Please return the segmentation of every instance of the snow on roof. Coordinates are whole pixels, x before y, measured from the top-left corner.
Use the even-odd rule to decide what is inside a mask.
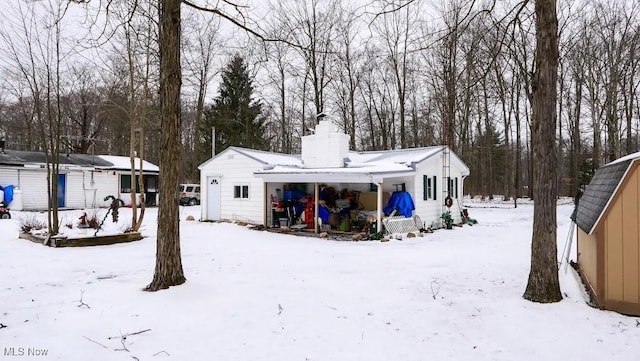
[[[254,158],[262,157],[264,163],[269,166],[263,171],[256,172],[256,174],[318,174],[322,173],[341,174],[379,174],[405,172],[412,171],[411,163],[417,163],[439,152],[443,149],[441,146],[408,149],[385,151],[356,152],[350,151],[345,168],[303,168],[303,164],[298,157],[293,164],[275,163],[272,161],[283,161],[279,158],[269,159],[270,156],[283,156],[278,154],[262,152],[258,152]],[[292,156],[283,155],[290,160]],[[239,152],[244,153],[244,148],[243,150]]]
[[[294,155],[279,153],[275,153],[263,151],[244,148],[236,147],[228,147],[238,152],[265,164],[272,166],[282,165],[287,166],[302,166],[302,162],[299,155]]]
[[[378,162],[405,163],[406,164],[417,163],[442,151],[443,147],[441,146],[431,146],[433,147],[403,149],[383,151],[361,152],[362,157],[371,157],[367,162],[373,161]]]
[[[107,166],[101,167],[106,169],[125,170],[131,169],[130,161],[130,157],[126,156],[99,155],[97,155],[102,159],[112,164],[112,167]],[[159,167],[156,165],[145,160],[143,162],[143,170],[153,172],[159,172]],[[136,170],[140,162],[140,158],[136,157],[135,162]]]
[[[258,175],[272,176],[278,174],[340,174],[351,177],[358,175],[384,175],[398,173],[405,173],[413,170],[413,165],[442,152],[445,146],[436,146],[395,150],[358,152],[349,151],[344,168],[304,168],[300,155],[276,153],[231,146],[199,166],[200,170],[208,163],[228,151],[235,151],[245,156],[264,164],[264,169],[254,173]],[[462,170],[463,175],[469,175],[469,169],[455,153],[451,152],[452,159]]]
[[[640,158],[640,152],[636,152],[617,159],[607,164],[608,165],[614,164],[616,163],[623,162],[629,160],[634,160]]]
[[[362,164],[355,166],[350,166],[342,168],[305,168],[289,166],[276,166],[273,168],[255,172],[255,174],[325,174],[329,173],[334,174],[373,174],[409,172],[414,170],[412,168],[406,165],[397,163],[372,163],[368,164]]]

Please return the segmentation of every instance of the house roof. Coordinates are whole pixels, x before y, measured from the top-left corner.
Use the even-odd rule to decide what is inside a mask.
[[[3,150],[5,151],[0,153],[0,165],[11,166],[23,166],[29,164],[46,164],[45,155],[43,152],[8,150]],[[105,166],[111,165],[109,162],[97,156],[82,154],[61,154],[59,160],[60,164],[75,165],[84,167]]]
[[[595,229],[603,215],[606,211],[629,169],[634,159],[640,158],[640,153],[636,153],[635,157],[628,156],[621,158],[602,167],[597,170],[582,196],[580,198],[574,212],[573,219],[579,228],[590,235]]]
[[[229,152],[234,151],[259,162],[267,166],[271,166],[271,167],[280,165],[301,166],[302,162],[299,155],[295,155],[280,153],[276,153],[251,149],[233,146],[231,146],[199,165],[198,168],[202,169],[208,165],[211,162]]]
[[[348,156],[345,160],[345,168],[304,168],[300,154],[290,154],[276,153],[231,146],[203,163],[198,168],[202,170],[212,162],[230,152],[236,152],[263,164],[263,169],[255,172],[257,176],[274,181],[279,177],[286,177],[289,182],[303,182],[311,180],[321,182],[337,181],[350,182],[376,182],[384,178],[407,175],[415,170],[414,165],[432,157],[441,154],[446,146],[436,146],[395,150],[357,152],[349,151]],[[463,176],[469,175],[469,169],[455,153],[451,152],[451,162],[461,170]]]
[[[446,146],[438,145],[440,146],[434,146],[418,148],[411,148],[394,150],[380,151],[356,152],[350,152],[348,157],[352,158],[352,163],[356,164],[360,161],[364,160],[365,163],[394,163],[411,165],[419,163],[439,154],[444,150]],[[467,176],[470,174],[470,170],[466,165],[454,152],[450,152],[452,162],[461,170],[463,176]]]
[[[130,169],[129,157],[121,156],[95,155],[85,154],[60,154],[59,163],[65,165],[72,165],[80,167],[86,167],[103,169],[124,170]],[[26,151],[6,150],[0,153],[0,166],[15,166],[22,167],[30,165],[38,166],[46,164],[45,155],[43,152]],[[149,162],[144,161],[142,170],[154,172],[159,172],[159,167]],[[136,158],[136,165],[139,161],[139,158]]]
[[[100,156],[97,156],[103,159],[111,165],[105,166],[99,167],[105,169],[122,170],[131,170],[130,157],[126,156],[98,155]],[[156,165],[145,160],[144,159],[142,167],[143,171],[154,172],[159,172],[159,167]],[[134,161],[136,169],[139,169],[140,158],[136,157]]]
[[[354,182],[370,182],[375,183],[380,181],[384,178],[403,176],[415,171],[414,165],[439,154],[446,148],[442,146],[383,151],[356,152],[350,151],[343,168],[304,168],[301,162],[289,165],[271,165],[262,170],[253,173],[260,177],[274,181],[284,176],[289,181],[297,181],[302,182],[312,180],[319,182],[335,181]],[[452,162],[461,169],[463,176],[469,175],[469,168],[451,151]]]

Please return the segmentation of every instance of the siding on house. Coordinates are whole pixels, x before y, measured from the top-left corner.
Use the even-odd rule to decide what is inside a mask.
[[[201,171],[201,184],[207,184],[206,180],[208,176],[221,175],[220,189],[221,191],[220,200],[221,204],[220,213],[222,219],[233,220],[239,220],[262,224],[265,218],[265,194],[264,183],[262,179],[254,176],[253,172],[260,170],[264,167],[264,164],[248,157],[230,148],[229,150],[221,154],[206,165]],[[241,198],[234,198],[234,186],[249,185],[249,197],[245,199]],[[208,197],[207,191],[207,187],[203,187],[202,192],[202,197]],[[220,172],[223,168],[224,173]]]
[[[93,208],[109,206],[110,202],[105,202],[104,198],[109,195],[119,196],[119,172],[118,167],[128,168],[130,162],[128,157],[114,156],[97,156],[82,154],[68,154],[60,157],[59,173],[65,177],[64,201],[64,208]],[[44,210],[48,209],[47,178],[47,172],[44,153],[9,150],[0,154],[0,186],[13,185],[21,192],[22,210]],[[158,171],[158,167],[145,161],[144,169],[155,175]]]
[[[96,204],[100,207],[109,207],[112,201],[104,201],[105,197],[110,195],[117,196],[120,190],[119,183],[119,176],[118,172],[108,171],[95,171],[85,178],[85,184],[87,196],[87,199],[92,201],[95,195]],[[99,191],[96,190],[98,187]]]
[[[18,170],[14,168],[0,168],[0,185],[3,186],[11,185],[18,186],[19,182],[19,170]]]
[[[24,169],[19,171],[20,179],[19,186],[22,191],[23,210],[44,210],[48,209],[48,201],[46,172],[39,169]]]
[[[88,171],[75,170],[66,172],[67,177],[66,196],[66,208],[91,208],[108,207],[111,203],[103,200],[108,195],[118,196],[118,175],[114,175],[112,171]]]
[[[607,301],[613,301],[629,303],[640,303],[640,239],[639,232],[640,214],[638,210],[638,205],[640,190],[640,179],[638,173],[638,166],[633,166],[633,173],[629,174],[621,186],[621,190],[616,195],[612,203],[604,216],[605,268],[605,293]]]
[[[611,163],[598,170],[577,206],[575,222],[578,226],[578,260],[582,278],[588,283],[599,307],[628,314],[640,315],[640,162],[634,160],[639,154],[634,154]]]
[[[448,180],[443,179],[443,174],[442,153],[427,159],[416,166],[416,175],[414,179],[413,192],[415,196],[414,202],[416,205],[415,213],[419,215],[423,221],[427,221],[427,227],[432,225],[426,220],[435,220],[434,222],[438,223],[442,214],[444,201],[446,194],[444,191]],[[450,178],[455,182],[456,178],[458,183],[457,198],[454,184],[453,194],[451,196],[453,200],[453,204],[451,208],[451,213],[456,223],[461,221],[461,213],[462,198],[464,193],[463,186],[463,178],[461,170],[452,165],[450,168]],[[432,186],[432,198],[424,201],[423,195],[424,187],[423,178],[425,175],[431,180]],[[435,175],[435,187],[432,183]],[[435,193],[435,201],[433,198],[434,191]]]

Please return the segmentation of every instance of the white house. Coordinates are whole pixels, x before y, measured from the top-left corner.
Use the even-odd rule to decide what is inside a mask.
[[[111,202],[105,202],[104,198],[110,194],[124,200],[126,205],[130,205],[130,195],[131,187],[129,157],[76,154],[66,154],[60,156],[58,184],[58,207],[63,208],[88,208],[107,207]],[[0,187],[14,186],[14,200],[9,205],[13,210],[44,210],[48,209],[47,194],[47,174],[44,153],[12,150],[4,150],[0,155]],[[143,169],[147,206],[156,204],[159,168],[151,163],[143,161]],[[138,158],[135,165],[139,164]]]
[[[235,219],[268,226],[274,224],[272,205],[274,197],[282,198],[283,192],[287,185],[296,185],[297,189],[318,200],[318,184],[330,186],[337,190],[347,189],[359,195],[359,206],[373,211],[379,223],[387,199],[395,192],[405,190],[411,197],[415,206],[412,215],[418,215],[426,226],[441,226],[440,216],[445,211],[450,210],[455,220],[459,221],[463,191],[464,178],[469,175],[469,170],[462,160],[446,146],[441,146],[385,151],[355,152],[348,149],[348,136],[340,132],[329,121],[323,120],[316,127],[314,134],[302,137],[302,155],[292,155],[273,153],[234,147],[229,148],[200,165],[202,190],[201,205],[203,220]],[[451,208],[445,207],[445,201],[449,196]]]

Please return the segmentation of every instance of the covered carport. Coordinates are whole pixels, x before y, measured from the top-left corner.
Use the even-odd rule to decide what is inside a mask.
[[[318,186],[323,183],[330,184],[375,184],[377,189],[376,208],[376,229],[381,231],[381,226],[383,203],[383,185],[389,181],[397,182],[414,177],[414,169],[404,164],[388,164],[371,164],[360,167],[338,168],[302,168],[286,166],[278,166],[268,169],[255,172],[254,175],[263,179],[265,183],[265,193],[264,205],[267,210],[270,206],[270,200],[268,196],[269,184],[300,183],[312,184],[314,200],[314,232],[319,232],[318,219],[320,191]],[[264,224],[268,223],[266,217],[266,210]]]

